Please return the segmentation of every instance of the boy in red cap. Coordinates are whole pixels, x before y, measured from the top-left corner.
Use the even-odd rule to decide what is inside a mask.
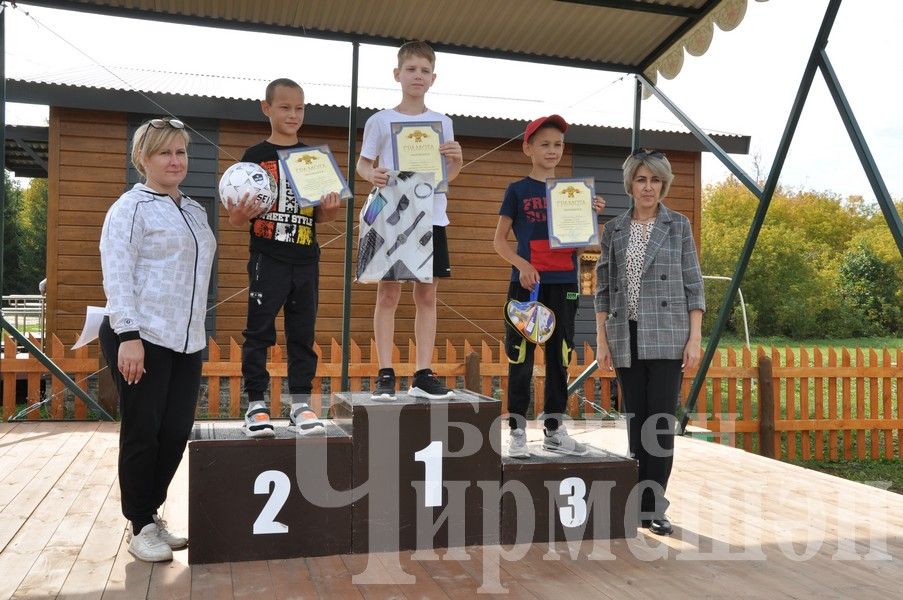
[[[569,436],[561,420],[567,405],[567,371],[573,347],[574,323],[579,297],[576,250],[572,248],[550,249],[546,207],[546,179],[553,178],[564,151],[564,135],[569,126],[559,114],[536,119],[528,124],[524,134],[523,151],[532,160],[532,168],[528,176],[509,185],[499,212],[500,216],[494,238],[496,253],[513,265],[508,299],[527,301],[534,286],[540,285],[538,300],[555,314],[556,326],[552,336],[545,342],[546,372],[544,407],[544,450],[569,455],[586,455],[587,448]],[[529,405],[535,346],[524,338],[506,321],[506,351],[509,361],[508,410],[511,433],[508,450],[509,456],[524,459],[531,455],[526,445],[525,416]],[[604,208],[604,200],[597,195],[593,204],[595,212],[601,213]],[[517,241],[516,251],[508,242],[508,235],[512,230]]]

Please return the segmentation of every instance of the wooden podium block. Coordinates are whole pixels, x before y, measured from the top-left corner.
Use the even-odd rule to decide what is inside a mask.
[[[479,483],[486,482],[497,488],[501,474],[500,441],[500,401],[457,389],[456,396],[449,400],[428,401],[401,394],[393,402],[373,401],[367,393],[337,394],[333,409],[336,415],[350,415],[352,419],[353,473],[356,496],[352,511],[353,549],[355,553],[483,544],[484,494]],[[492,501],[487,518],[498,518],[497,502]]]
[[[320,556],[348,553],[351,548],[351,505],[328,507],[310,501],[302,489],[313,486],[347,493],[351,486],[352,446],[348,422],[327,420],[325,434],[301,437],[284,427],[276,426],[277,438],[249,439],[240,431],[241,423],[198,422],[188,444],[189,466],[189,544],[188,559],[190,564]],[[299,487],[298,460],[322,460],[323,481],[311,481],[309,476]]]
[[[540,445],[530,444],[532,456],[527,459],[504,457],[502,463],[502,487],[516,493],[504,493],[501,504],[501,537],[504,544],[592,539],[609,539],[635,536],[639,509],[629,494],[637,483],[638,474],[635,460],[589,446],[590,454],[581,457],[565,456],[544,451]],[[522,504],[531,500],[533,504],[532,535],[526,539],[531,523],[530,510]],[[520,529],[521,539],[518,539],[518,518],[521,518]]]

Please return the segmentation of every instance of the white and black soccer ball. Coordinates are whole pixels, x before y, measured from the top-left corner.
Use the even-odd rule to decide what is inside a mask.
[[[246,192],[250,192],[250,200],[257,199],[268,211],[275,199],[275,187],[273,179],[269,173],[258,164],[249,162],[239,162],[229,167],[224,173],[219,184],[219,193],[221,202],[228,209],[239,202]]]

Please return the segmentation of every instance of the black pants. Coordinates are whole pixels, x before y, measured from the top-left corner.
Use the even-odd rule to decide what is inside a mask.
[[[310,394],[318,360],[313,348],[318,302],[318,263],[299,265],[287,263],[258,252],[252,252],[248,265],[250,284],[246,329],[242,332],[245,338],[242,349],[242,370],[245,388],[250,401],[261,401],[269,386],[269,374],[266,368],[267,350],[276,343],[275,319],[279,311],[284,309],[284,326],[287,350],[289,391],[293,394]],[[278,397],[278,389],[273,394]]]
[[[630,321],[631,367],[616,369],[624,400],[623,411],[627,414],[629,450],[638,463],[638,479],[640,483],[652,481],[662,486],[662,494],[656,494],[650,489],[644,490],[641,502],[641,510],[663,516],[669,504],[663,494],[667,486],[673,463],[674,436],[673,431],[673,416],[677,408],[682,374],[680,359],[639,359],[637,347],[637,326],[635,321]],[[655,432],[667,428],[668,432]],[[645,423],[647,432],[642,432]]]
[[[566,411],[568,394],[567,389],[568,375],[567,371],[573,349],[574,323],[578,305],[578,288],[576,282],[567,284],[541,284],[538,300],[555,314],[556,326],[552,336],[545,343],[546,378],[544,392],[545,427],[550,430],[557,429],[559,422],[558,416]],[[530,401],[530,385],[533,375],[535,344],[528,342],[506,320],[506,351],[509,361],[508,378],[508,395],[509,425],[513,428],[522,426]],[[530,291],[525,289],[517,282],[511,282],[507,298],[523,301],[530,299]]]
[[[137,384],[128,385],[117,368],[119,341],[109,324],[109,318],[104,318],[99,335],[102,349],[119,396],[120,418],[120,446],[118,467],[122,512],[130,521],[149,522],[166,498],[168,487],[178,467],[192,429],[200,384],[202,363],[200,351],[189,354],[180,353],[142,340],[144,351],[144,373]]]

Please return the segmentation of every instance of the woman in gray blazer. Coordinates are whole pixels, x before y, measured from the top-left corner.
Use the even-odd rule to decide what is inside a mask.
[[[670,535],[672,527],[665,513],[669,504],[664,495],[673,462],[673,431],[683,368],[693,368],[698,365],[701,353],[701,322],[705,307],[702,278],[690,224],[685,216],[667,208],[662,202],[673,180],[671,165],[662,153],[652,150],[638,150],[623,162],[624,189],[632,199],[631,209],[605,224],[601,239],[601,254],[596,273],[597,360],[600,368],[616,371],[624,398],[624,409],[627,414],[629,447],[638,464],[639,471],[641,523],[655,534]]]

